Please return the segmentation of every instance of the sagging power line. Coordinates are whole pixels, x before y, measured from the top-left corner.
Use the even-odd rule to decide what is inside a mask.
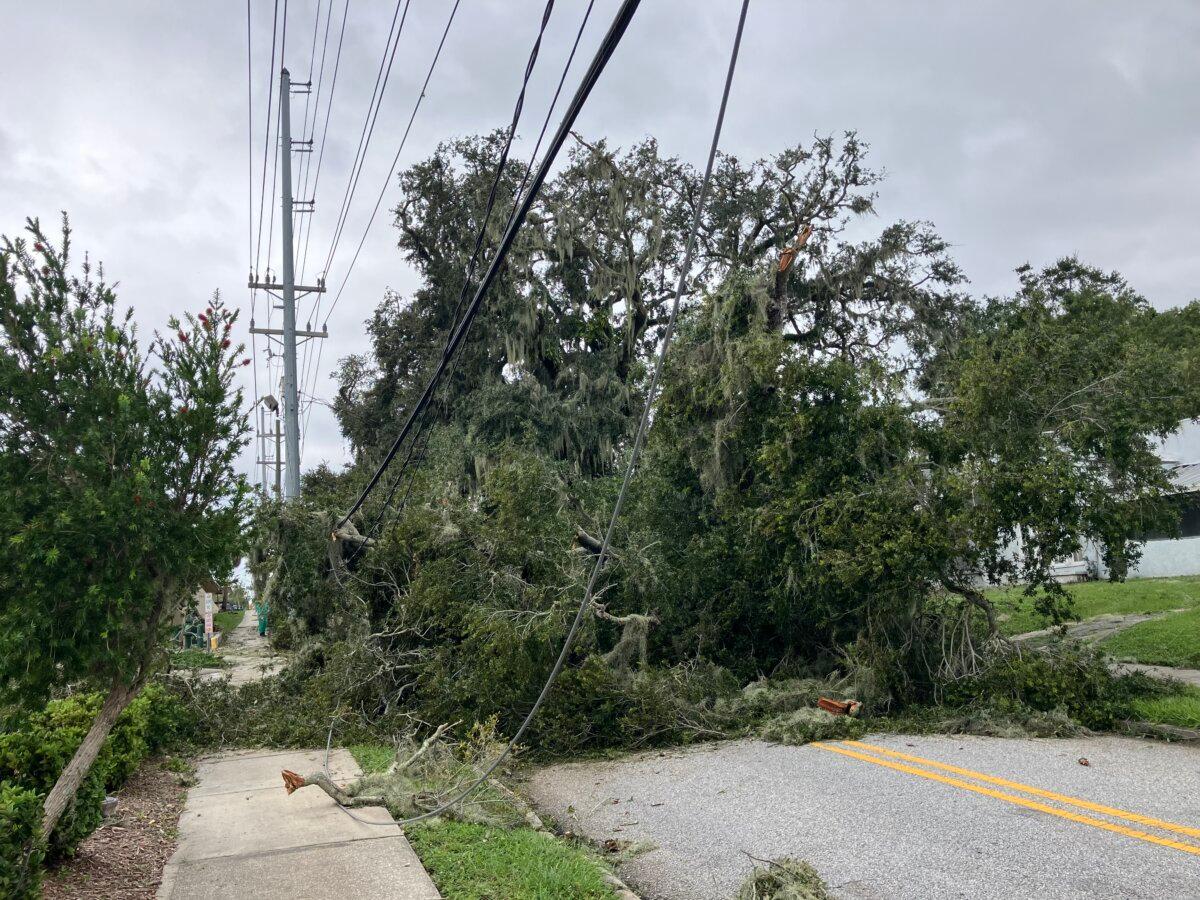
[[[487,781],[517,746],[545,702],[565,664],[574,640],[592,604],[600,573],[603,569],[645,438],[666,358],[678,319],[681,303],[699,235],[748,11],[749,0],[743,0],[740,12],[703,178],[696,204],[669,316],[654,364],[645,400],[617,496],[584,593],[555,662],[536,699],[514,734],[494,761],[473,780],[448,800],[433,809],[399,821],[401,826],[438,816],[460,803]],[[479,301],[511,245],[512,241],[545,177],[548,164],[555,156],[597,77],[628,24],[628,18],[621,20],[622,12],[631,17],[638,5],[638,0],[626,0],[576,95],[518,211],[510,222],[510,227],[482,283],[455,334],[452,349],[461,345],[461,338],[478,308]],[[326,772],[328,776],[328,749],[332,742],[333,727],[331,723],[326,755]],[[435,382],[445,363],[443,356],[443,362],[431,383]],[[359,506],[369,491],[370,485],[359,499]],[[354,814],[342,807],[349,816]]]

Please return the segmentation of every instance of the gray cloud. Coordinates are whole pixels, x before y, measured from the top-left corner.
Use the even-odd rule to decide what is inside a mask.
[[[1070,2],[808,2],[753,0],[724,142],[728,152],[761,157],[815,134],[855,128],[873,146],[872,160],[890,174],[880,191],[879,224],[898,218],[931,220],[952,243],[977,292],[994,294],[1013,288],[1012,268],[1075,253],[1092,263],[1121,271],[1160,309],[1196,297],[1200,144],[1200,6],[1181,0],[1145,6]],[[238,3],[60,2],[35,5],[4,0],[0,47],[7,96],[0,126],[0,230],[14,232],[27,214],[52,220],[62,208],[70,211],[78,245],[103,261],[145,330],[162,327],[170,313],[201,307],[214,288],[243,303],[248,260],[245,11]],[[736,9],[733,3],[661,0],[644,4],[578,125],[623,145],[654,134],[667,152],[698,161],[705,148]],[[441,139],[494,128],[507,121],[542,3],[537,0],[462,0],[462,8],[401,164],[419,160]],[[391,4],[352,2],[309,259],[323,258],[358,139],[391,13]],[[329,281],[339,283],[386,171],[449,8],[444,2],[413,2],[356,201]],[[315,394],[330,396],[328,373],[340,356],[366,349],[363,321],[388,288],[409,292],[415,283],[381,214],[330,325]],[[528,152],[584,4],[559,1],[543,51],[519,147]],[[265,110],[271,3],[254,0],[254,192],[258,196]],[[286,63],[299,78],[308,75],[314,0],[291,0]],[[333,418],[315,405],[306,444],[305,465],[346,458]],[[598,0],[582,53],[589,54],[617,0]]]

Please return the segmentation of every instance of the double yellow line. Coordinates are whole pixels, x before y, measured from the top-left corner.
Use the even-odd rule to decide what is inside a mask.
[[[1076,812],[939,773],[938,770],[1062,804],[1148,827],[1194,838],[1200,838],[1200,828],[1186,826],[1130,812],[928,759],[857,741],[845,741],[838,744],[819,742],[810,745],[816,748],[945,784],[1012,804],[1139,840],[1200,856],[1200,845],[1176,840]]]

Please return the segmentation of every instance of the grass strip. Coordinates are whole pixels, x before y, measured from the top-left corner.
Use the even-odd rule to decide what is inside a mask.
[[[584,850],[527,828],[510,829],[448,821],[441,821],[407,830],[407,836],[445,900],[561,900],[613,900],[615,893],[605,882],[599,863]]]
[[[1066,589],[1075,603],[1071,620],[1078,621],[1105,614],[1153,613],[1200,607],[1200,575],[1179,578],[1137,579],[1119,583],[1097,581],[1068,585]],[[1019,634],[1052,626],[1052,621],[1033,610],[1033,600],[1024,596],[1022,587],[1016,586],[987,591],[1000,614],[1002,630],[1007,634]]]
[[[1200,607],[1135,625],[1108,638],[1101,642],[1101,649],[1118,659],[1134,661],[1145,664],[1200,669]]]

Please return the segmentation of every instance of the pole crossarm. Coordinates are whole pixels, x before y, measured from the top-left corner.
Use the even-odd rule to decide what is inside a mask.
[[[268,291],[282,291],[286,285],[276,282],[262,282],[252,280],[248,282],[248,287]],[[292,288],[297,294],[302,293],[325,293],[327,290],[323,281],[316,286],[296,285]]]
[[[296,337],[315,338],[327,338],[329,335],[327,326],[320,331],[296,329],[294,333]],[[284,336],[284,330],[280,329],[255,327],[252,322],[250,329],[250,333],[272,336]]]

